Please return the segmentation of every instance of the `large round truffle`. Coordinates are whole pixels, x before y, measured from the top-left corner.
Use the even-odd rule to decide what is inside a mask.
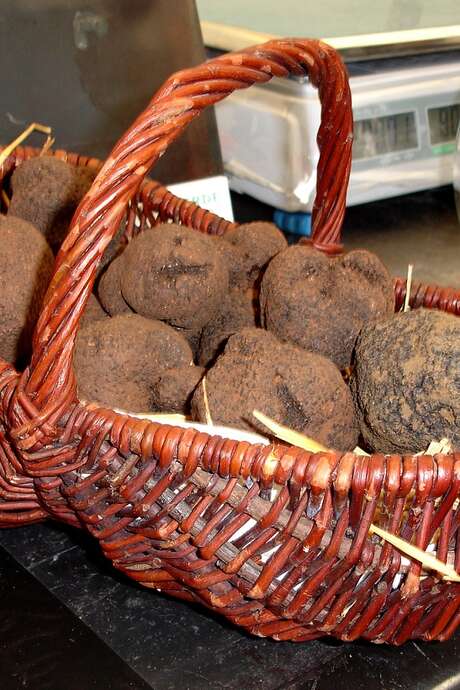
[[[54,262],[54,258],[49,246],[41,233],[29,223],[21,219],[9,215],[5,217],[0,216],[0,234],[2,241],[2,250],[0,254],[0,357],[11,363],[18,363],[30,354],[30,344],[33,328],[39,315],[42,302],[52,276]]]
[[[193,366],[183,366],[181,367],[169,369],[163,372],[153,387],[151,399],[153,409],[164,412],[177,412],[187,415],[190,411],[190,406],[191,398],[195,389],[202,377],[205,371],[203,367]]]
[[[256,313],[252,297],[250,291],[233,290],[229,292],[224,301],[220,312],[214,319],[205,326],[201,335],[198,360],[201,365],[208,366],[222,351],[227,340],[230,336],[244,328],[256,326]]]
[[[121,290],[121,275],[125,269],[124,262],[124,256],[122,255],[113,260],[108,266],[101,277],[98,286],[98,296],[105,310],[112,316],[125,313],[132,313],[132,310],[123,297]]]
[[[174,224],[166,224],[145,231],[131,241],[124,253],[124,270],[121,277],[121,285],[123,297],[136,312],[148,318],[158,319],[188,330],[197,330],[211,320],[217,311],[228,289],[228,269],[223,259],[216,251],[210,238],[197,231]]]
[[[252,287],[258,284],[270,260],[276,255],[287,248],[287,241],[284,235],[273,223],[257,221],[252,223],[242,224],[223,235],[223,240],[233,246],[236,251],[234,255],[234,265],[240,276],[240,287]],[[228,254],[228,259],[231,260],[231,254]]]
[[[183,337],[164,323],[146,319],[138,315],[131,314],[117,316],[90,324],[79,332],[74,360],[74,364],[80,397],[87,400],[96,401],[105,405],[136,411],[152,410],[151,399],[152,386],[165,369],[188,365],[192,360],[192,353],[188,344]]]
[[[392,318],[375,324],[365,326],[359,336],[356,347],[355,369],[352,384],[362,434],[369,447],[378,452],[391,453],[419,452],[426,450],[430,442],[448,438],[456,448],[460,448],[460,318],[442,312],[418,309],[413,311],[396,315]]]
[[[11,181],[13,194],[8,213],[20,217],[34,224],[44,235],[54,252],[57,252],[68,231],[71,220],[79,202],[89,189],[95,177],[95,171],[89,168],[71,165],[52,156],[41,156],[24,161],[14,172]]]
[[[295,344],[307,350],[319,353],[333,360],[339,367],[344,368],[350,365],[354,346],[359,332],[365,324],[384,318],[393,312],[394,304],[392,281],[387,269],[375,255],[365,250],[356,250],[333,259],[308,246],[297,244],[280,253],[270,262],[262,281],[260,299],[262,324],[281,339]]]
[[[271,334],[261,329],[246,329],[230,337],[223,353],[206,375],[206,390],[210,414],[214,423],[242,428],[257,429],[266,434],[266,429],[251,415],[255,408],[291,428],[304,433],[329,447],[344,450],[354,449],[357,441],[358,431],[351,394],[338,369],[333,363],[323,357],[280,342]],[[206,421],[206,409],[204,387],[200,385],[196,388],[192,401],[192,414],[198,421]]]

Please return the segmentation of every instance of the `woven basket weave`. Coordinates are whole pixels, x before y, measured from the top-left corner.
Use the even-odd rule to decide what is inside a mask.
[[[209,233],[223,234],[232,224],[174,196],[159,184],[143,180],[148,170],[195,116],[233,91],[277,77],[308,75],[318,90],[322,105],[322,120],[318,135],[320,153],[316,199],[313,215],[313,244],[326,252],[338,252],[351,159],[352,117],[350,93],[345,69],[334,50],[319,41],[294,39],[270,42],[236,54],[225,55],[171,77],[115,147],[102,168],[95,160],[55,151],[72,163],[101,168],[93,185],[77,211],[59,255],[34,336],[31,365],[20,375],[7,362],[0,362],[0,526],[8,527],[51,517],[89,530],[116,568],[142,584],[209,607],[254,634],[299,642],[328,634],[347,641],[358,637],[399,644],[411,638],[447,640],[460,622],[460,585],[401,557],[396,549],[369,536],[370,524],[376,524],[425,550],[433,542],[436,556],[460,571],[460,454],[428,456],[357,456],[333,451],[316,455],[283,444],[257,445],[123,415],[78,401],[72,363],[75,335],[104,250],[127,212],[125,240],[156,222],[170,219]],[[437,308],[460,315],[460,291],[416,284],[411,291],[411,306]],[[31,149],[17,149],[0,170],[3,181],[20,161],[38,153]],[[405,281],[395,280],[396,310],[405,299]]]

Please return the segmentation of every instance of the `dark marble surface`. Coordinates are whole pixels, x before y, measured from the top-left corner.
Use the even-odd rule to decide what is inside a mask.
[[[82,621],[155,690],[168,690],[180,687],[186,690],[210,690],[215,688],[279,690],[283,689],[338,690],[373,688],[380,690],[453,690],[460,687],[460,635],[445,644],[409,643],[399,649],[362,643],[342,644],[329,639],[300,644],[252,638],[207,611],[144,589],[115,572],[102,556],[95,542],[88,535],[51,523],[0,532],[0,544],[40,582],[50,591],[53,600],[46,607],[45,626],[50,638],[56,665],[68,652],[68,633],[59,631],[61,609],[56,611],[56,598],[74,614],[76,623]],[[23,601],[20,583],[13,587],[11,578],[3,585],[2,618],[21,619],[29,608],[31,596],[28,589]],[[90,684],[94,668],[99,665],[100,652],[94,648],[94,665],[88,665],[88,682],[77,687],[107,688],[112,686]],[[13,653],[35,658],[34,647],[25,649],[20,639]],[[33,620],[23,626],[33,636]],[[11,590],[15,591],[12,600],[6,594]],[[76,641],[76,652],[82,642]]]
[[[0,687],[4,690],[16,690],[20,688],[32,690],[76,690],[103,688],[107,690],[148,690],[148,685],[134,672],[106,645],[11,556],[0,546]]]

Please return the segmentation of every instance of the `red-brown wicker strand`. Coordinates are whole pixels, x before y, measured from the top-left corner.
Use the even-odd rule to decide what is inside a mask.
[[[35,338],[33,365],[20,376],[9,365],[0,361],[0,527],[22,524],[50,517],[88,529],[114,566],[141,584],[211,608],[252,633],[280,640],[308,641],[322,635],[400,644],[411,638],[447,640],[460,623],[460,585],[422,568],[417,561],[404,562],[398,550],[368,534],[372,522],[424,548],[433,542],[436,557],[460,570],[460,453],[428,456],[358,456],[333,452],[311,454],[282,444],[254,445],[133,417],[77,401],[71,366],[73,341],[101,254],[123,215],[127,214],[125,241],[159,221],[173,220],[212,234],[222,234],[232,225],[177,198],[155,182],[141,182],[147,168],[200,110],[236,89],[277,76],[308,74],[319,89],[324,113],[318,139],[321,150],[315,211],[315,245],[334,252],[339,242],[349,171],[351,143],[351,111],[346,73],[332,49],[317,41],[276,41],[181,72],[170,79],[110,155],[93,188],[80,207],[58,261]],[[459,292],[446,288],[412,285],[411,306],[437,308],[459,315]],[[2,166],[0,177],[4,180],[21,160],[38,152],[19,148]],[[76,165],[100,166],[98,161],[60,151],[53,153]],[[405,280],[395,280],[396,309],[405,301]]]

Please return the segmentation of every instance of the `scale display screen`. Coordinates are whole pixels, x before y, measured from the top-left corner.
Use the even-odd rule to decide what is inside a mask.
[[[400,152],[418,148],[418,142],[415,111],[354,121],[353,159],[357,160],[376,157],[387,154]]]
[[[457,131],[460,121],[460,103],[450,105],[437,107],[428,109],[428,116],[430,132],[430,137],[431,145],[435,145],[455,141]]]

